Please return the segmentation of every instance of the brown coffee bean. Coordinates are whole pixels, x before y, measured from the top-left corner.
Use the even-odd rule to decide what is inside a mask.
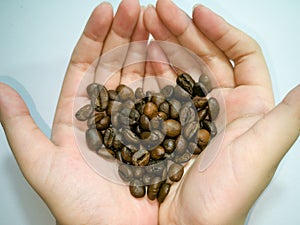
[[[158,107],[153,103],[151,102],[147,102],[145,105],[144,110],[144,114],[151,119],[156,116],[157,116],[158,111]]]
[[[169,120],[164,121],[164,129],[166,133],[167,136],[170,137],[176,137],[180,134],[181,130],[181,126],[179,122],[177,120],[171,119],[167,119]]]
[[[143,114],[145,105],[145,101],[143,100],[139,100],[135,102],[135,108],[139,113],[141,116]]]
[[[193,90],[193,94],[194,98],[195,96],[204,97],[208,94],[208,91],[204,84],[200,82],[197,82],[194,86]]]
[[[174,163],[169,167],[168,172],[168,176],[170,180],[174,182],[178,182],[181,179],[184,172],[184,167],[182,165],[175,163]]]
[[[143,113],[140,117],[139,121],[139,125],[142,129],[146,131],[149,130],[150,126],[150,121],[148,117],[144,114]]]
[[[179,117],[181,125],[182,126],[184,126],[189,123],[196,120],[197,118],[197,112],[195,108],[193,106],[191,101],[188,102],[182,106],[181,111],[180,109]]]
[[[120,107],[121,107],[121,103],[117,101],[111,100],[111,102],[110,100],[106,111],[108,116],[113,116],[111,115],[119,111]]]
[[[135,133],[129,129],[124,129],[122,132],[122,138],[123,144],[128,145],[135,145],[135,146],[139,144],[139,139]]]
[[[150,153],[146,150],[141,149],[139,150],[133,154],[132,159],[132,161],[133,165],[138,166],[145,166],[149,163],[150,157]]]
[[[192,77],[188,74],[187,73],[183,73],[179,75],[176,80],[176,83],[183,89],[188,93],[189,93],[191,96],[193,92],[193,88],[195,84],[195,82]]]
[[[142,180],[143,184],[145,185],[149,185],[151,183],[152,175],[151,174],[147,174],[147,173],[143,175]]]
[[[81,121],[85,121],[91,117],[94,111],[94,110],[91,104],[88,104],[82,107],[76,112],[75,116],[77,120]]]
[[[143,177],[145,173],[144,167],[142,167],[136,166],[138,167],[133,167],[133,170],[134,178],[138,179]]]
[[[150,184],[147,191],[147,195],[150,200],[152,200],[156,199],[161,186],[163,183],[163,182],[159,176],[158,176],[151,178]]]
[[[140,136],[142,140],[148,139],[150,137],[151,133],[150,131],[146,131],[142,132]]]
[[[112,145],[114,149],[121,149],[123,147],[122,138],[121,134],[120,133],[116,133],[114,138],[113,141]]]
[[[151,134],[150,134],[149,138],[144,141],[143,144],[146,148],[147,149],[151,149],[160,144],[163,142],[165,135],[159,130],[152,130]]]
[[[150,155],[152,159],[157,160],[163,158],[165,154],[165,149],[163,147],[159,145],[160,146],[158,146],[150,151]]]
[[[87,91],[88,95],[90,98],[90,99],[98,97],[99,93],[100,93],[99,84],[95,83],[92,83],[87,86]]]
[[[161,204],[165,199],[169,192],[171,187],[171,184],[167,183],[166,183],[162,184],[162,185],[159,191],[158,196],[157,198],[159,203]]]
[[[98,112],[93,115],[95,116],[90,117],[87,122],[88,127],[91,128],[96,128],[96,124],[98,124],[100,120],[101,120],[106,116],[105,112]]]
[[[203,150],[207,145],[210,139],[210,133],[205,129],[200,129],[197,134],[196,139],[197,145]]]
[[[120,164],[118,168],[118,172],[120,177],[123,181],[128,182],[132,180],[133,176],[132,166],[130,166],[126,164]]]
[[[118,99],[118,95],[116,91],[114,90],[108,90],[109,99],[112,101],[117,101]]]
[[[179,163],[180,164],[188,162],[191,158],[191,156],[192,156],[190,152],[187,151],[185,152],[181,155],[174,155],[172,160],[176,163]]]
[[[118,97],[121,102],[125,101],[130,100],[134,101],[135,99],[135,95],[132,89],[129,87],[123,84],[120,84],[116,89],[116,91],[118,95]]]
[[[200,122],[204,120],[206,117],[208,113],[208,111],[206,107],[205,109],[198,111],[198,119]]]
[[[99,94],[97,97],[93,97],[91,100],[93,107],[94,105],[95,110],[100,112],[106,110],[106,109],[108,106],[109,100],[109,96],[106,88],[105,87],[105,86],[98,84]]]
[[[177,119],[179,115],[179,110],[180,112],[181,105],[180,101],[179,101],[175,99],[172,99],[169,101],[170,105],[170,112],[169,114],[170,118],[175,119]]]
[[[168,118],[168,116],[165,112],[159,111],[157,115],[157,117],[161,118],[163,120],[167,120]]]
[[[205,119],[205,120],[202,121],[202,124],[203,128],[207,129],[210,133],[211,137],[215,137],[217,134],[217,129],[214,122],[210,121]]]
[[[107,148],[111,148],[115,137],[115,133],[113,129],[111,128],[109,128],[105,130],[103,140],[104,144]]]
[[[170,112],[170,107],[169,103],[165,101],[166,102],[161,103],[159,107],[159,111],[164,112],[168,117]]]
[[[146,173],[150,174],[154,176],[155,175],[162,176],[162,174],[165,168],[166,168],[166,164],[165,161],[150,161],[148,165],[145,168]]]
[[[217,117],[219,113],[220,109],[218,101],[217,102],[216,98],[212,97],[208,99],[208,110],[209,116],[211,121],[214,121]]]
[[[130,190],[131,195],[135,197],[136,198],[140,198],[144,197],[146,190],[145,192],[145,187],[141,181],[137,179],[136,179],[132,181],[131,180],[129,188]]]
[[[133,153],[131,151],[128,147],[124,146],[121,151],[122,159],[126,162],[131,163],[132,161],[132,157]]]
[[[150,130],[162,130],[163,126],[164,120],[159,117],[155,117],[151,119],[150,124]]]
[[[201,153],[202,151],[202,149],[198,147],[200,146],[196,145],[198,144],[194,142],[190,142],[188,146],[188,149],[191,154],[197,155]]]
[[[199,82],[201,82],[205,87],[208,92],[209,93],[212,89],[212,87],[210,79],[208,75],[204,74],[202,74],[199,78]]]
[[[135,109],[134,108],[132,109],[131,110],[129,114],[129,125],[132,126],[136,125],[138,123],[140,116],[139,112]]]
[[[154,93],[151,99],[151,101],[158,107],[159,107],[161,103],[165,102],[165,96],[163,94],[159,93]]]
[[[201,110],[205,108],[207,106],[208,102],[206,97],[195,96],[193,99],[193,103],[195,107],[197,110]]]
[[[188,144],[186,140],[183,136],[184,135],[179,135],[176,140],[175,143],[176,148],[175,150],[175,154],[177,155],[181,155],[185,152],[187,151],[187,146]]]
[[[94,128],[91,128],[86,131],[85,136],[88,147],[91,150],[96,151],[102,147],[103,143],[102,135]]]
[[[174,139],[166,139],[162,142],[164,143],[162,144],[164,148],[166,153],[171,154],[175,149],[176,148],[175,141]]]
[[[110,117],[108,116],[104,116],[100,121],[99,120],[97,124],[96,122],[96,129],[99,130],[104,130],[108,128],[110,126],[111,122]]]

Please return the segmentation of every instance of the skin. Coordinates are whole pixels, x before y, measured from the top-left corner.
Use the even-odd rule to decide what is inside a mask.
[[[0,120],[14,155],[26,179],[46,203],[60,225],[79,224],[140,224],[171,224],[228,225],[243,224],[250,208],[269,183],[279,163],[299,135],[300,119],[300,89],[299,85],[288,94],[279,105],[275,106],[269,73],[260,47],[252,38],[229,24],[225,20],[202,5],[195,7],[191,19],[169,0],[158,0],[155,7],[140,8],[138,0],[123,0],[114,16],[111,6],[107,3],[102,3],[94,10],[74,51],[63,84],[53,124],[51,141],[44,135],[34,122],[23,100],[11,87],[0,82]],[[188,170],[181,181],[172,185],[170,193],[160,207],[156,201],[151,201],[146,198],[136,199],[131,196],[127,187],[113,183],[96,174],[85,162],[77,148],[76,141],[73,134],[73,103],[81,78],[92,68],[95,80],[100,82],[107,70],[103,62],[94,63],[98,57],[116,47],[136,41],[147,40],[150,32],[155,39],[176,43],[192,50],[204,60],[214,74],[219,85],[213,91],[223,93],[226,110],[226,127],[216,139],[223,137],[219,151],[214,160],[209,166],[205,166],[205,152],[187,166]],[[137,86],[156,85],[158,89],[161,84],[158,79],[153,84],[146,78],[153,75],[175,79],[176,73],[166,64],[146,62],[132,65],[116,72],[106,85],[112,88],[118,84],[143,79]],[[148,53],[129,47],[119,63],[126,63],[126,56],[136,52],[145,57],[165,59],[169,57],[169,52],[154,43],[150,43]],[[213,146],[209,145],[205,151],[213,151]],[[245,101],[246,97],[256,101]]]

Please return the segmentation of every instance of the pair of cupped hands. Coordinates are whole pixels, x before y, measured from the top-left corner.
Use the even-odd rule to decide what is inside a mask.
[[[105,2],[96,7],[87,23],[83,33],[75,48],[68,67],[61,92],[53,124],[51,141],[44,135],[34,122],[23,100],[13,89],[0,82],[0,120],[14,155],[23,173],[27,180],[48,206],[60,225],[86,224],[90,225],[107,224],[131,225],[170,224],[228,225],[243,224],[250,208],[270,181],[279,163],[299,135],[300,119],[300,86],[293,89],[275,108],[270,77],[262,52],[257,42],[241,31],[227,23],[224,19],[202,5],[195,6],[191,18],[169,0],[158,0],[156,6],[141,7],[138,0],[122,0],[114,16],[111,5]],[[81,80],[87,72],[94,71],[96,81],[110,72],[109,63],[95,63],[102,55],[119,46],[129,45],[123,56],[119,56],[114,62],[121,65],[137,53],[145,52],[145,56],[164,61],[168,60],[168,52],[164,52],[157,43],[151,42],[146,51],[140,50],[133,43],[148,40],[150,33],[155,40],[173,43],[190,50],[203,60],[215,77],[215,90],[222,94],[224,101],[225,124],[224,128],[215,139],[215,144],[209,145],[205,151],[212,151],[217,147],[218,153],[212,162],[203,169],[200,164],[205,152],[201,154],[189,167],[181,181],[172,185],[169,195],[160,206],[157,201],[151,201],[147,198],[135,199],[130,195],[128,187],[110,181],[100,176],[88,166],[78,149],[73,130],[74,111],[73,106]],[[145,87],[152,85],[159,87],[159,82],[147,84],[145,79],[150,75],[169,80],[176,79],[176,74],[168,64],[147,61],[129,65],[115,72],[113,77],[105,84],[112,88],[121,83],[127,84],[135,80]]]

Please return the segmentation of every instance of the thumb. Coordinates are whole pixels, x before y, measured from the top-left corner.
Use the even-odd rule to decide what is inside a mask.
[[[37,178],[45,177],[45,174],[40,174],[46,171],[51,161],[51,150],[54,146],[50,140],[46,137],[34,122],[25,103],[18,93],[6,84],[0,83],[0,120],[6,135],[9,144],[20,168],[26,179],[34,186],[34,182],[38,182]]]

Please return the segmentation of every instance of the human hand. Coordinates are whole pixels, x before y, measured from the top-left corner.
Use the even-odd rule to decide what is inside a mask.
[[[78,150],[73,130],[73,103],[82,77],[93,68],[94,63],[100,56],[116,47],[136,41],[147,40],[148,34],[143,25],[143,11],[140,7],[138,1],[123,0],[114,18],[110,4],[103,3],[94,10],[74,51],[66,74],[58,104],[52,130],[51,141],[44,135],[33,121],[25,104],[18,94],[8,86],[0,83],[0,120],[16,159],[26,179],[46,203],[57,220],[59,224],[157,224],[158,206],[157,202],[151,202],[146,199],[138,200],[130,196],[128,187],[113,183],[100,176],[86,164]],[[126,79],[136,79],[144,76],[144,63],[131,66],[117,73],[108,85],[114,86],[120,82],[127,83]],[[97,73],[96,80],[101,79],[102,67],[96,67]],[[119,56],[119,63],[126,59],[126,51],[124,56]]]
[[[300,119],[300,105],[298,101],[300,97],[300,85],[291,91],[278,106],[274,107],[273,93],[268,70],[261,49],[253,39],[229,24],[220,17],[203,6],[198,6],[194,9],[192,20],[169,0],[158,0],[155,8],[146,9],[144,19],[146,27],[155,39],[176,43],[191,50],[204,60],[214,75],[219,85],[210,93],[219,97],[218,93],[222,93],[225,101],[226,123],[225,129],[212,142],[191,166],[184,176],[181,182],[173,184],[169,194],[160,208],[159,215],[160,224],[206,224],[223,225],[243,224],[250,208],[254,202],[269,183],[279,163],[299,135]],[[171,68],[158,69],[160,76],[172,74]],[[207,152],[217,154],[216,159],[209,159]],[[168,50],[164,51],[163,46],[162,50],[169,58]]]

